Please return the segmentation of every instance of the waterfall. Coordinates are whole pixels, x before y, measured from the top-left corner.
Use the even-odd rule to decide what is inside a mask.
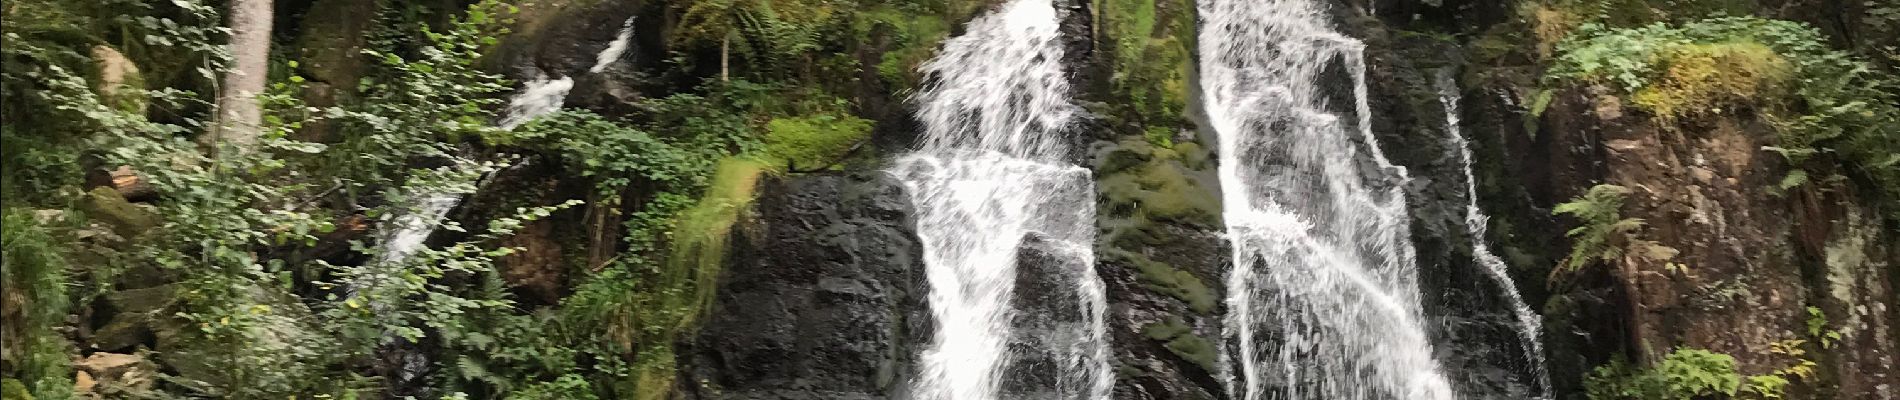
[[[620,60],[631,46],[633,35],[635,17],[629,17],[623,24],[614,41],[610,42],[608,47],[597,54],[596,63],[589,69],[589,73],[597,74],[603,72],[614,63]]]
[[[393,265],[404,260],[422,247],[428,236],[434,231],[436,222],[441,220],[453,207],[461,202],[461,196],[454,193],[435,192],[423,193],[420,197],[412,199],[418,207],[408,210],[398,210],[401,214],[392,221],[393,229],[384,231],[381,251],[373,260],[374,265]]]
[[[1330,30],[1325,10],[1313,0],[1200,0],[1200,75],[1209,123],[1218,135],[1227,230],[1235,264],[1228,278],[1227,340],[1230,344],[1234,396],[1247,400],[1267,398],[1345,400],[1382,399],[1448,400],[1456,397],[1435,359],[1424,325],[1403,185],[1407,180],[1404,170],[1385,160],[1372,136],[1362,43]],[[1351,97],[1342,99],[1327,84],[1342,78],[1352,85]],[[1350,124],[1341,115],[1349,112],[1356,117]]]
[[[392,221],[394,228],[382,232],[382,249],[373,259],[373,265],[396,265],[418,250],[446,213],[460,203],[464,193],[439,190],[415,193],[410,208],[398,210],[401,214]],[[533,119],[559,110],[574,85],[573,77],[550,78],[542,76],[524,83],[521,90],[509,98],[508,104],[497,126],[506,129],[512,129]],[[634,18],[628,18],[612,42],[598,54],[596,64],[590,69],[590,73],[599,73],[621,59],[631,44]],[[349,285],[351,290],[357,285]]]
[[[534,118],[557,111],[562,107],[568,93],[572,90],[574,82],[571,77],[549,78],[544,76],[526,82],[520,92],[511,97],[505,113],[498,125],[505,129],[512,129]]]
[[[1496,283],[1508,302],[1517,321],[1517,331],[1522,344],[1523,355],[1541,398],[1547,398],[1550,384],[1541,343],[1541,322],[1539,317],[1528,305],[1508,274],[1508,267],[1502,259],[1490,251],[1486,241],[1488,218],[1479,206],[1470,144],[1461,132],[1458,104],[1462,101],[1453,76],[1453,69],[1447,68],[1440,71],[1435,81],[1440,99],[1446,113],[1446,130],[1452,146],[1458,153],[1466,183],[1467,202],[1465,220],[1467,231],[1471,239],[1474,256],[1490,278]]]
[[[1102,284],[1094,272],[1093,184],[1090,172],[1066,161],[1075,154],[1064,134],[1077,110],[1068,100],[1069,84],[1060,64],[1063,51],[1058,40],[1059,14],[1050,0],[1015,0],[970,23],[966,34],[946,41],[939,55],[921,67],[930,80],[913,99],[924,130],[918,150],[897,159],[890,172],[903,182],[916,209],[917,233],[922,242],[929,291],[928,304],[937,329],[922,355],[910,398],[921,400],[1070,399],[1106,399],[1112,382],[1104,323],[1106,308]]]

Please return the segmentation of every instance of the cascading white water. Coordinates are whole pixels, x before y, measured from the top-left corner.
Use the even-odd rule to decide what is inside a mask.
[[[609,67],[620,59],[631,46],[633,37],[635,17],[629,17],[623,24],[614,41],[610,42],[608,47],[597,54],[596,63],[589,69],[589,73],[597,74],[603,72]]]
[[[924,130],[919,151],[898,158],[890,172],[903,182],[914,205],[930,291],[928,302],[937,329],[922,356],[910,398],[922,400],[1061,399],[1106,399],[1112,382],[1104,323],[1106,305],[1102,285],[1093,270],[1093,184],[1089,171],[1066,162],[1073,152],[1064,133],[1077,109],[1068,100],[1069,84],[1060,64],[1059,14],[1049,0],[1015,0],[970,24],[966,34],[947,41],[940,54],[921,68],[932,80],[914,98]],[[1033,297],[1026,308],[1015,305],[1017,295]],[[1038,288],[1018,294],[1019,282],[1036,284]],[[1038,290],[1053,283],[1055,290]]]
[[[441,220],[462,199],[458,193],[425,193],[419,198],[413,199],[419,207],[412,210],[402,210],[404,213],[396,217],[392,222],[393,229],[387,230],[384,234],[381,251],[372,262],[381,265],[392,265],[403,260],[421,248],[430,233],[434,231],[436,222]]]
[[[1444,400],[1456,397],[1436,360],[1424,326],[1404,193],[1405,171],[1386,161],[1372,136],[1361,42],[1331,31],[1323,7],[1311,0],[1200,0],[1200,77],[1208,122],[1218,135],[1226,222],[1235,265],[1228,278],[1228,339],[1233,349],[1232,388],[1238,398],[1353,400],[1375,399]],[[1325,89],[1341,77],[1353,86],[1349,99]],[[1350,126],[1339,115],[1356,113]]]
[[[1488,232],[1488,218],[1479,207],[1475,176],[1472,165],[1473,157],[1468,140],[1463,135],[1460,127],[1459,106],[1461,98],[1454,79],[1452,69],[1447,68],[1439,72],[1435,82],[1441,102],[1446,112],[1446,130],[1452,147],[1458,152],[1466,184],[1467,203],[1465,221],[1467,232],[1471,238],[1474,256],[1490,278],[1497,284],[1517,321],[1517,330],[1528,369],[1541,398],[1548,398],[1550,384],[1541,343],[1541,319],[1529,306],[1509,276],[1507,264],[1490,250],[1486,239]]]
[[[563,106],[567,94],[572,90],[574,83],[573,78],[564,76],[557,78],[541,77],[524,83],[523,89],[510,99],[504,115],[498,125],[504,129],[512,129],[537,117],[557,111]]]

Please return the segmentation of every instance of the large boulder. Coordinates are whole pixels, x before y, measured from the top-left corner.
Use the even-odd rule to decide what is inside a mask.
[[[868,172],[849,175],[824,174],[777,179],[760,183],[753,222],[736,231],[715,303],[697,335],[683,340],[681,353],[683,392],[691,399],[885,399],[901,392],[920,339],[929,333],[928,316],[922,313],[926,288],[923,281],[922,250],[912,229],[910,205],[899,184],[882,173]]]

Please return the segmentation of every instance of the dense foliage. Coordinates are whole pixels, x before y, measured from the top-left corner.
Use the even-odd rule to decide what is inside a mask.
[[[220,9],[207,2],[64,1],[23,0],[5,5],[4,138],[6,391],[43,398],[65,398],[74,387],[68,359],[83,353],[53,329],[90,305],[143,299],[126,326],[157,330],[158,339],[139,342],[161,377],[86,389],[142,396],[206,396],[231,398],[352,397],[379,392],[450,398],[664,398],[674,386],[672,343],[706,310],[728,233],[741,219],[756,181],[765,174],[831,168],[859,151],[872,125],[817,81],[786,85],[824,66],[818,35],[865,35],[875,27],[903,24],[898,40],[889,80],[909,80],[909,65],[922,61],[942,27],[913,29],[893,12],[848,18],[817,8],[788,8],[763,2],[697,2],[680,11],[688,18],[731,19],[724,32],[681,32],[683,49],[716,45],[730,35],[754,66],[742,74],[766,83],[712,76],[694,90],[643,100],[635,114],[610,117],[583,111],[562,111],[507,131],[493,123],[510,84],[484,66],[484,59],[513,25],[514,5],[490,0],[456,10],[383,3],[361,56],[369,62],[359,82],[324,82],[351,85],[351,95],[336,106],[306,106],[312,88],[299,62],[281,55],[273,61],[259,152],[214,152],[193,142],[207,130],[217,78],[225,68]],[[606,258],[575,257],[575,291],[557,304],[525,305],[497,268],[516,253],[515,234],[539,220],[584,211],[591,231],[612,240],[591,244]],[[431,217],[430,204],[471,196],[509,168],[547,160],[590,188],[579,199],[525,200],[478,219]],[[82,178],[116,169],[158,196],[128,200],[110,184],[81,191]],[[404,229],[436,239],[418,242],[392,240]],[[941,4],[909,6],[949,12]]]

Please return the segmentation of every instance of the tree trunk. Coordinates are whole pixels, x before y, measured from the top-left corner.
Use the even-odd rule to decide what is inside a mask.
[[[720,60],[720,78],[721,82],[729,82],[729,75],[730,45],[732,33],[728,32],[722,39],[721,43]]]
[[[257,145],[262,117],[262,113],[257,96],[266,88],[272,20],[272,0],[230,0],[228,24],[232,30],[230,45],[234,62],[223,78],[218,100],[218,110],[211,134],[202,136],[201,143],[214,150],[228,146],[240,153],[252,152]]]

